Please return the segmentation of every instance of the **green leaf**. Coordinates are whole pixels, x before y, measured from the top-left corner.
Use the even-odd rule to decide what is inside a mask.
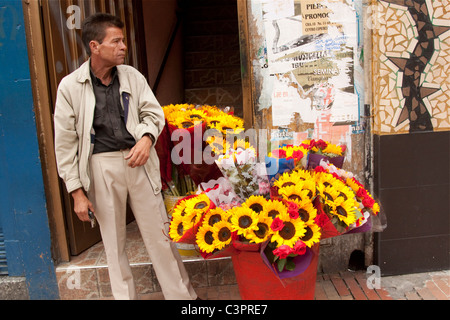
[[[295,264],[293,260],[291,259],[289,259],[286,264],[285,268],[290,271],[293,271],[295,268]]]
[[[279,272],[282,272],[287,262],[287,259],[280,259],[279,261],[278,259],[277,265]]]

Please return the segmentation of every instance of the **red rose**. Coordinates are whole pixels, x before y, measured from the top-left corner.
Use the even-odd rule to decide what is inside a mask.
[[[287,245],[282,245],[273,251],[274,255],[276,255],[281,259],[286,259],[289,254],[293,253],[293,250]]]
[[[298,150],[294,150],[296,151],[293,151],[293,155],[292,155],[295,159],[299,159],[303,158],[304,155],[302,151]]]
[[[323,227],[329,220],[325,213],[321,213],[323,214],[319,214],[314,218],[315,222],[319,227]]]
[[[365,196],[362,201],[362,203],[364,206],[365,207],[372,208],[375,202],[375,200],[369,196]]]
[[[278,149],[273,151],[272,152],[272,157],[274,157],[280,159],[285,158],[286,156],[286,151],[282,149]]]
[[[365,198],[367,195],[367,191],[363,188],[359,188],[357,192],[356,191],[356,196],[359,198]]]
[[[310,143],[312,147],[315,147],[319,149],[325,149],[327,146],[327,144],[324,140],[320,139],[317,141],[315,141],[314,139],[310,141],[312,142]]]
[[[316,166],[314,169],[315,172],[325,172],[326,174],[327,170],[321,166]]]
[[[298,205],[293,202],[289,201],[287,210],[291,219],[297,219],[299,215],[298,210]]]
[[[283,221],[277,217],[273,220],[273,221],[271,225],[271,229],[274,231],[279,231],[283,229],[284,225]]]
[[[306,246],[304,242],[300,240],[298,241],[297,241],[293,248],[294,254],[302,255],[305,254],[306,250]]]

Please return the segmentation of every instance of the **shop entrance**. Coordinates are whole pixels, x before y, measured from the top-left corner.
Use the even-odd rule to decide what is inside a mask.
[[[95,12],[107,12],[119,16],[125,23],[125,34],[127,39],[128,55],[126,63],[135,67],[147,77],[148,81],[161,105],[181,103],[204,104],[232,107],[236,115],[243,116],[237,0],[95,0],[74,0],[69,3],[64,1],[42,1],[34,13],[39,13],[40,27],[42,32],[44,57],[41,64],[45,66],[44,73],[36,76],[48,92],[48,119],[42,130],[48,141],[53,141],[52,119],[57,88],[62,78],[77,68],[88,58],[82,49],[80,25],[84,18]],[[46,201],[59,204],[53,207],[61,210],[49,210],[53,240],[53,248],[56,261],[69,261],[71,256],[77,255],[101,240],[98,227],[91,229],[90,224],[80,222],[74,213],[71,197],[67,194],[65,186],[56,176],[56,165],[48,167],[48,184],[58,185]],[[132,213],[129,209],[128,222],[133,220]],[[30,14],[31,23],[37,19]],[[48,154],[54,152],[49,147]]]

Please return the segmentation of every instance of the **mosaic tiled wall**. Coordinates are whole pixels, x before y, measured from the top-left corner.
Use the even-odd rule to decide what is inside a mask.
[[[389,0],[385,1],[373,0],[371,8],[370,25],[373,29],[373,80],[374,134],[394,134],[424,131],[450,131],[450,0]]]

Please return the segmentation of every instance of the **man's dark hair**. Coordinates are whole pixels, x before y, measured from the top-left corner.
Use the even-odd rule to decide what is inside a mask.
[[[106,35],[106,29],[109,27],[115,27],[123,29],[124,25],[122,21],[117,17],[110,14],[104,13],[97,13],[90,16],[83,21],[82,28],[82,41],[88,55],[91,56],[91,53],[89,45],[90,41],[95,40],[101,44]]]

